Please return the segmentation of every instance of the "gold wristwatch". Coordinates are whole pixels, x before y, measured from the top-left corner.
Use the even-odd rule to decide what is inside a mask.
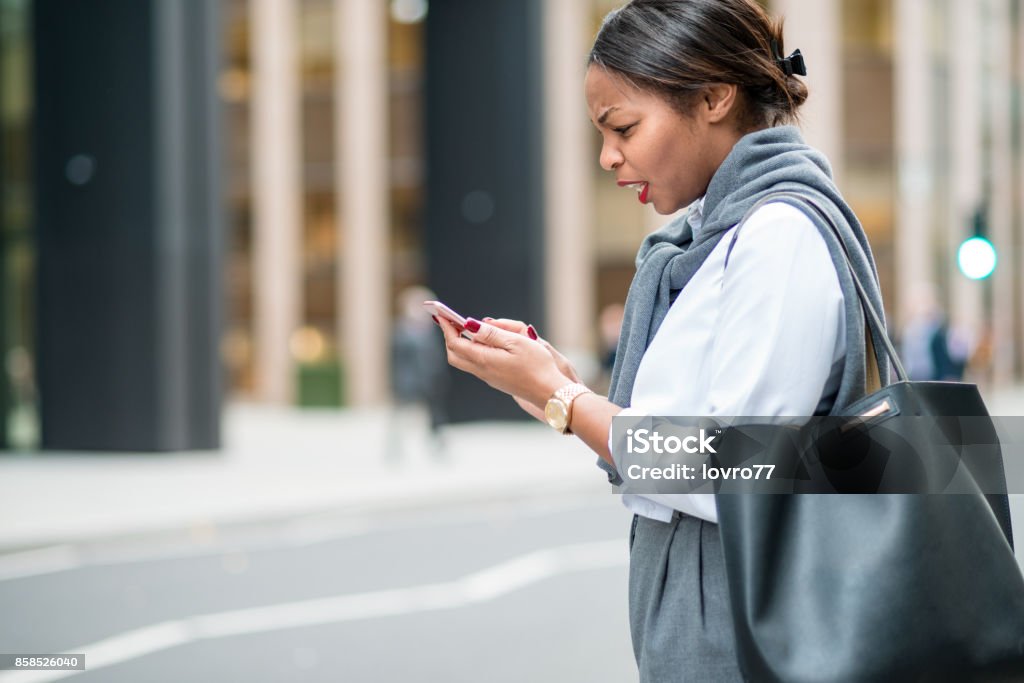
[[[544,411],[546,420],[549,425],[564,435],[572,434],[569,428],[572,416],[572,407],[575,399],[579,396],[586,393],[593,393],[585,385],[577,383],[571,383],[557,390],[547,402]]]

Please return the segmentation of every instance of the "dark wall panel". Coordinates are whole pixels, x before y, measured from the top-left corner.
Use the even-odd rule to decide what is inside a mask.
[[[542,48],[539,0],[437,0],[431,2],[427,25],[427,106],[426,127],[427,177],[426,244],[431,288],[456,310],[470,316],[508,317],[530,321],[543,330],[542,132],[540,53]],[[523,416],[513,402],[473,378],[457,372],[453,376],[449,410],[455,421]]]
[[[220,381],[217,346],[220,290],[217,277],[222,224],[213,205],[212,159],[220,158],[210,129],[215,120],[212,51],[216,31],[204,30],[216,16],[202,0],[163,1],[159,0],[37,0],[34,4],[35,70],[35,173],[38,269],[38,359],[43,447],[52,449],[161,450],[216,447],[219,441]]]

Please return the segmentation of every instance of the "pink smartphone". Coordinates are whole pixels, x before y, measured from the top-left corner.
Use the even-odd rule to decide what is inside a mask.
[[[460,329],[460,331],[465,338],[472,339],[469,332],[465,330],[466,319],[462,316],[440,301],[425,301],[424,305],[434,316],[442,317],[451,322],[455,323]]]

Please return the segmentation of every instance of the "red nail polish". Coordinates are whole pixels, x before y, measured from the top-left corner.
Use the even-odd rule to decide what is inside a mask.
[[[465,328],[471,333],[476,333],[480,330],[481,324],[480,322],[472,318],[466,319]]]
[[[431,317],[434,322],[434,323],[440,327],[440,325],[439,321],[436,316],[431,315]]]
[[[532,324],[527,326],[527,333],[530,338],[534,340],[538,340],[538,335],[535,329]]]

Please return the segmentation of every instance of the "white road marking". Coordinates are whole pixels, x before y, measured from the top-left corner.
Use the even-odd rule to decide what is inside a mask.
[[[82,562],[74,546],[65,544],[0,555],[0,581],[54,573],[71,570],[82,566]]]
[[[379,532],[443,526],[483,521],[488,522],[529,518],[605,505],[592,495],[578,495],[554,502],[546,500],[501,502],[475,507],[470,511],[463,507],[444,509],[410,519],[401,517],[386,521],[373,520],[370,516],[338,519],[333,516],[310,515],[279,523],[268,523],[274,531],[271,540],[250,540],[256,533],[249,530],[237,531],[228,526],[225,530],[228,535],[223,539],[217,539],[218,527],[212,526],[215,542],[200,544],[170,541],[156,547],[134,542],[129,546],[115,542],[112,548],[100,548],[97,555],[82,552],[76,544],[65,544],[0,554],[0,582],[42,576],[89,567],[108,567],[160,561],[214,557],[233,551],[257,552],[288,547],[305,547]]]
[[[69,649],[67,653],[84,653],[87,671],[93,671],[174,647],[206,639],[252,634],[291,628],[407,614],[424,611],[456,608],[492,600],[535,583],[563,574],[621,566],[628,563],[627,545],[623,539],[571,545],[531,552],[452,581],[402,588],[343,595],[202,615],[164,622],[136,629],[89,644]],[[20,671],[0,673],[0,683],[48,683],[83,673],[79,671]]]

